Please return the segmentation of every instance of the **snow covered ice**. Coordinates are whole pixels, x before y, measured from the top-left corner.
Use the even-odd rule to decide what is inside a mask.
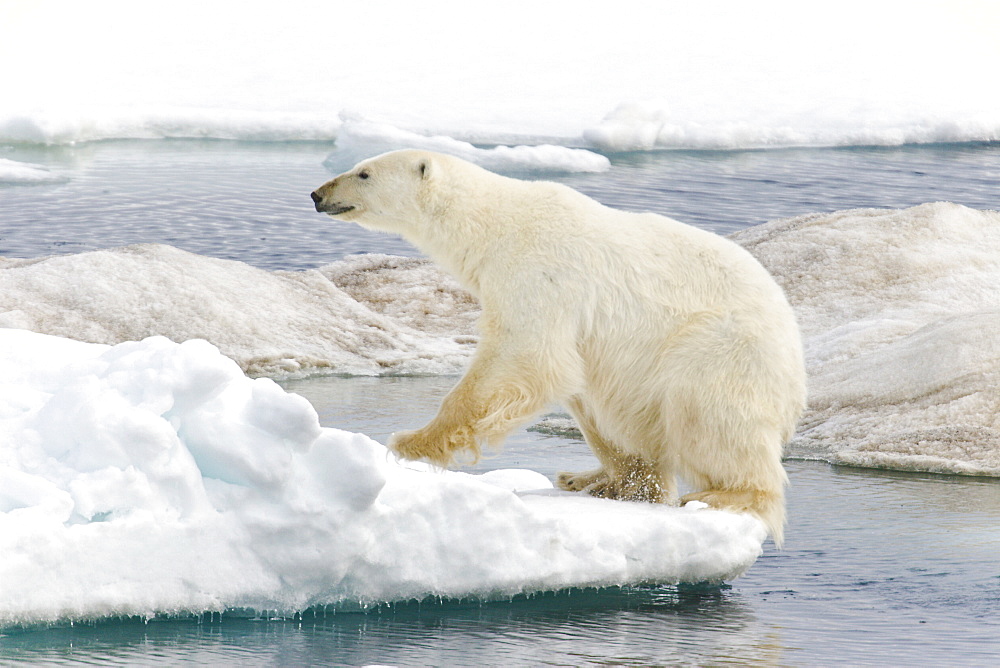
[[[433,151],[457,156],[492,171],[507,174],[532,174],[540,172],[604,172],[610,168],[610,160],[605,156],[586,150],[553,145],[477,147],[470,143],[447,136],[427,136],[402,130],[391,125],[348,120],[340,128],[337,139],[337,149],[324,163],[332,173],[344,172],[361,160],[392,150],[407,148]]]
[[[67,179],[53,172],[44,166],[0,158],[0,185],[21,184],[44,184],[59,183]]]
[[[746,570],[759,556],[766,531],[754,518],[701,508],[676,508],[602,500],[554,491],[545,476],[526,470],[496,471],[481,475],[436,470],[423,464],[399,461],[367,436],[321,427],[309,402],[266,379],[251,379],[211,344],[197,339],[178,344],[161,337],[109,346],[8,329],[0,331],[0,408],[0,588],[0,625],[123,615],[150,615],[244,608],[289,612],[341,601],[381,602],[434,595],[491,597],[558,588],[645,582],[695,582],[731,579]]]
[[[780,282],[794,307],[803,333],[810,387],[809,406],[793,443],[793,451],[851,465],[1000,476],[1000,254],[1000,212],[978,211],[954,204],[935,203],[904,210],[858,210],[800,217],[749,228],[733,238],[754,253]]]
[[[673,148],[734,148],[815,145],[891,145],[951,141],[990,141],[1000,138],[1000,91],[984,82],[981,74],[1000,59],[993,33],[998,11],[990,2],[963,9],[945,1],[908,8],[850,0],[803,10],[799,2],[776,0],[727,6],[726,17],[694,3],[623,0],[610,9],[512,0],[483,20],[472,20],[452,3],[383,2],[376,8],[340,3],[287,3],[261,11],[232,12],[226,7],[180,0],[156,16],[156,37],[150,35],[147,8],[128,2],[108,2],[101,6],[115,21],[96,21],[91,6],[41,1],[0,7],[0,61],[5,62],[0,110],[0,141],[59,144],[118,138],[203,137],[258,140],[340,140],[342,114],[416,134],[484,145],[556,145],[612,151]],[[322,26],[351,26],[332,37]]]
[[[163,245],[143,245],[35,260],[0,259],[0,327],[16,327],[108,345],[162,334],[180,342],[192,338],[207,338],[251,374],[280,374],[320,370],[357,375],[393,373],[459,373],[475,348],[474,322],[479,306],[455,284],[421,260],[373,255],[355,256],[322,269],[299,272],[268,272],[240,262],[203,257]]]

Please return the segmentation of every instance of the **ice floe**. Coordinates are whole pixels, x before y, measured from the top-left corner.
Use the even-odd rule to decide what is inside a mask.
[[[475,476],[397,460],[382,446],[363,435],[322,427],[307,400],[285,392],[268,378],[251,379],[205,340],[176,343],[160,337],[108,346],[10,329],[0,331],[0,555],[0,627],[124,615],[152,616],[243,608],[289,614],[314,606],[418,599],[428,596],[488,598],[570,587],[729,580],[747,570],[760,554],[765,528],[749,516],[704,509],[617,502],[555,491],[544,475],[511,469]]]

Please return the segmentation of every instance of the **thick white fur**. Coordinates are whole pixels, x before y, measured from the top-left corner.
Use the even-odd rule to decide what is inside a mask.
[[[782,446],[791,437],[805,402],[805,378],[797,324],[781,289],[753,257],[729,240],[658,215],[631,213],[609,208],[567,187],[550,182],[529,182],[499,176],[454,157],[409,150],[389,153],[363,162],[316,190],[317,209],[373,229],[400,234],[451,271],[482,302],[481,339],[471,367],[443,402],[437,416],[420,430],[396,433],[389,446],[402,456],[447,464],[463,449],[478,455],[480,441],[497,441],[554,400],[567,405],[602,465],[596,472],[559,475],[559,486],[614,498],[674,502],[678,475],[700,491],[686,496],[716,507],[753,512],[765,522],[778,546],[783,538],[785,473],[781,464]]]

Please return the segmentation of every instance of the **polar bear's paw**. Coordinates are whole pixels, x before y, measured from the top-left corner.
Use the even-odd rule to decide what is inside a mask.
[[[658,503],[664,501],[665,493],[658,477],[644,470],[629,470],[626,475],[611,477],[604,468],[582,473],[560,473],[557,477],[557,486],[563,490],[584,492],[592,496],[609,499]]]
[[[597,482],[585,490],[594,496],[625,501],[660,503],[664,501],[666,495],[658,478],[654,476],[641,475],[631,472],[630,474]]]
[[[714,508],[743,513],[755,513],[767,506],[772,499],[772,495],[760,490],[733,490],[714,489],[686,494],[680,499],[681,505],[694,501],[702,502]]]
[[[608,475],[603,467],[592,471],[577,473],[562,472],[557,475],[556,483],[559,488],[568,491],[589,491],[589,488],[599,484],[607,484],[610,480]]]
[[[680,499],[682,505],[694,501],[706,503],[712,508],[740,513],[749,513],[758,517],[768,528],[769,532],[777,547],[781,548],[783,537],[783,530],[785,519],[785,510],[783,488],[771,491],[750,489],[735,490],[713,489],[687,494]]]
[[[469,451],[473,459],[478,459],[480,452],[478,442],[464,430],[447,434],[425,428],[412,431],[402,431],[394,433],[386,446],[398,456],[405,459],[416,460],[423,459],[442,467],[447,467],[455,458],[456,453],[462,451]]]

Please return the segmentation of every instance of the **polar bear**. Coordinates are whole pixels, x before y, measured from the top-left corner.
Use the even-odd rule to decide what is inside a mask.
[[[478,456],[481,442],[499,442],[513,428],[556,401],[563,403],[575,418],[601,466],[590,472],[558,474],[559,487],[620,500],[676,502],[678,476],[696,491],[680,499],[758,515],[780,546],[784,523],[786,474],[781,463],[783,445],[790,439],[805,402],[805,375],[798,325],[781,289],[751,254],[722,237],[655,214],[612,210],[568,187],[556,183],[526,181],[500,176],[453,156],[403,149],[365,160],[311,193],[318,212],[371,229],[401,235],[452,273],[481,302],[480,341],[468,371],[444,399],[436,416],[420,430],[395,432],[388,446],[402,457],[448,465],[460,450]]]

